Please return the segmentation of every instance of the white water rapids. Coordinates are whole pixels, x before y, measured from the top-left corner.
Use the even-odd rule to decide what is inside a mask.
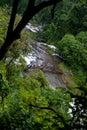
[[[28,55],[24,57],[26,61],[27,65],[29,65],[30,67],[31,64],[39,66],[42,65],[46,66],[45,68],[44,66],[44,71],[45,69],[44,73],[50,86],[53,88],[55,88],[59,86],[59,87],[63,87],[66,88],[66,84],[63,81],[62,77],[62,73],[58,73],[50,71],[47,71],[46,68],[49,67],[51,71],[52,66],[54,69],[55,67],[55,71],[56,70],[60,69],[58,67],[58,63],[62,61],[61,57],[58,56],[58,54],[55,54],[56,47],[52,45],[48,45],[44,43],[35,41],[32,43],[31,44],[31,45],[33,49],[32,49],[31,53],[28,54]],[[26,24],[26,28],[30,31],[31,31],[35,33],[41,29],[41,26],[37,27],[35,27],[30,24],[28,24],[27,26]],[[47,52],[51,49],[52,49],[54,53],[52,55]]]

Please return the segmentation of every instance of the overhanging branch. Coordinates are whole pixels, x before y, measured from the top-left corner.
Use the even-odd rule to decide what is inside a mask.
[[[29,0],[27,7],[24,13],[22,18],[15,29],[13,29],[16,15],[18,6],[20,0],[14,0],[13,5],[11,16],[8,28],[8,30],[5,42],[4,43],[0,49],[0,61],[3,59],[8,50],[11,45],[12,45],[13,41],[17,40],[20,36],[20,34],[22,30],[32,17],[37,14],[41,9],[42,11],[42,9],[55,4],[60,2],[61,1],[63,0],[52,0],[44,1],[39,4],[35,6],[35,1],[37,0]]]
[[[61,1],[63,0],[47,0],[49,1],[45,1],[36,6],[36,11],[38,12],[42,9],[49,6],[53,5],[60,2]]]
[[[7,35],[10,33],[12,33],[14,25],[16,15],[19,2],[19,0],[14,0],[13,2],[13,6],[11,15],[9,24],[8,29]]]
[[[15,32],[16,32],[20,33],[25,26],[33,16],[35,16],[38,12],[42,10],[42,9],[55,4],[60,2],[61,1],[63,0],[50,0],[42,2],[36,6],[33,4],[35,4],[35,0],[33,0],[32,4],[30,1],[28,4],[27,9],[26,9],[22,18],[15,30]],[[33,7],[30,6],[31,4],[32,6]]]

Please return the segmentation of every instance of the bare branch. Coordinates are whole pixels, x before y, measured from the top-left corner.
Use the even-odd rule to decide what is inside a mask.
[[[49,6],[53,5],[60,2],[61,1],[63,0],[47,0],[49,1],[45,1],[36,6],[36,12],[38,12],[44,8],[48,7]]]
[[[27,9],[26,9],[24,14],[21,20],[15,30],[15,32],[16,32],[20,33],[25,26],[33,16],[37,14],[41,9],[42,11],[42,9],[55,4],[58,2],[63,1],[61,0],[53,0],[45,1],[41,3],[36,6],[34,6],[35,2],[34,0],[33,0],[32,7],[32,9],[30,5],[32,4],[28,3]]]
[[[12,33],[14,24],[17,11],[17,7],[18,7],[19,0],[14,0],[13,2],[13,6],[11,15],[9,24],[8,29],[7,35],[10,33]]]

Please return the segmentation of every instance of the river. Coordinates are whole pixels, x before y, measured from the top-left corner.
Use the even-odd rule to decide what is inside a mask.
[[[26,62],[29,67],[27,70],[28,73],[33,70],[37,69],[37,68],[41,69],[44,73],[44,75],[45,75],[48,82],[51,87],[51,88],[55,89],[57,87],[62,87],[66,89],[67,89],[67,86],[63,79],[64,74],[63,73],[60,69],[59,67],[59,63],[60,63],[65,60],[62,57],[55,53],[56,47],[52,45],[48,45],[42,42],[34,41],[31,43],[32,49],[31,53],[30,53],[26,56],[25,57]],[[73,117],[73,110],[76,110],[77,108],[77,106],[76,106],[75,102],[75,98],[72,98],[72,102],[71,100],[70,105],[71,106],[68,111],[68,112],[72,118],[76,120],[79,117]],[[38,32],[41,27],[41,25],[38,29],[38,27],[35,27],[30,24],[29,24],[26,26],[28,30],[33,32],[36,33]],[[85,126],[84,125],[84,124],[83,120],[80,119],[80,122],[79,122],[81,126]],[[53,53],[50,54],[49,52],[51,48]],[[80,106],[78,110],[80,110],[80,108],[81,106],[81,104],[78,105]],[[82,130],[83,130],[83,128],[83,127],[79,129]],[[81,110],[81,113],[83,112],[82,108]],[[32,66],[32,67],[29,66],[33,65]],[[77,123],[78,125],[78,122]]]
[[[51,54],[49,54],[49,50],[51,49],[52,50],[53,48],[54,53],[56,48],[57,47],[50,45],[52,46],[48,45],[44,44],[46,43],[42,43],[37,41],[33,41],[31,44],[32,48],[31,54],[30,52],[25,58],[26,62],[27,62],[27,66],[30,67],[26,70],[29,72],[30,70],[34,70],[38,68],[42,70],[43,71],[50,86],[54,89],[59,86],[59,87],[63,87],[66,88],[66,84],[63,81],[62,76],[63,74],[61,70],[59,69],[58,65],[61,61],[62,62],[63,59],[56,54],[55,53]],[[30,69],[31,64],[32,66]]]

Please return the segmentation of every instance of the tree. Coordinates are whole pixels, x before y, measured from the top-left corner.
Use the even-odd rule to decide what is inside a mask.
[[[83,43],[82,43],[78,40],[72,35],[70,34],[65,34],[67,35],[63,35],[65,36],[59,41],[57,45],[60,51],[60,53],[66,60],[67,64],[71,66],[75,69],[77,70],[77,68],[80,69],[78,68],[79,66],[83,68],[84,65],[84,70],[86,70],[87,62],[87,57],[86,59],[87,55],[87,50],[85,48]],[[85,43],[85,38],[84,41]]]
[[[50,44],[50,43],[55,44],[56,47],[58,41],[62,39],[62,38],[66,33],[70,33],[74,35],[77,35],[80,31],[84,31],[84,33],[87,29],[87,1],[85,0],[81,1],[83,0],[66,0],[61,2],[56,6],[55,11],[55,17],[52,19],[48,18],[51,20],[46,22],[47,24],[43,30],[44,31],[42,35],[45,40]],[[39,18],[41,17],[42,21],[43,20],[45,16],[46,19],[46,15],[48,17],[50,13],[49,11],[45,12],[44,10],[45,15],[41,14],[39,14]],[[54,24],[56,28],[54,31],[53,28],[53,24]],[[49,37],[50,35],[50,39]]]
[[[14,41],[20,38],[20,34],[22,30],[29,21],[30,19],[31,21],[31,18],[35,15],[41,10],[46,7],[53,5],[60,2],[62,0],[54,0],[56,1],[52,0],[42,1],[42,2],[36,5],[36,0],[29,0],[26,8],[22,17],[22,18],[18,24],[16,28],[14,28],[14,25],[16,17],[18,7],[19,3],[20,0],[14,0],[13,3],[13,5],[11,15],[9,24],[8,29],[7,35],[5,41],[0,50],[0,59],[1,61],[4,57],[10,46],[12,45],[13,41]]]
[[[82,31],[78,33],[76,37],[78,41],[79,40],[82,44],[84,44],[85,49],[87,49],[87,31]]]

